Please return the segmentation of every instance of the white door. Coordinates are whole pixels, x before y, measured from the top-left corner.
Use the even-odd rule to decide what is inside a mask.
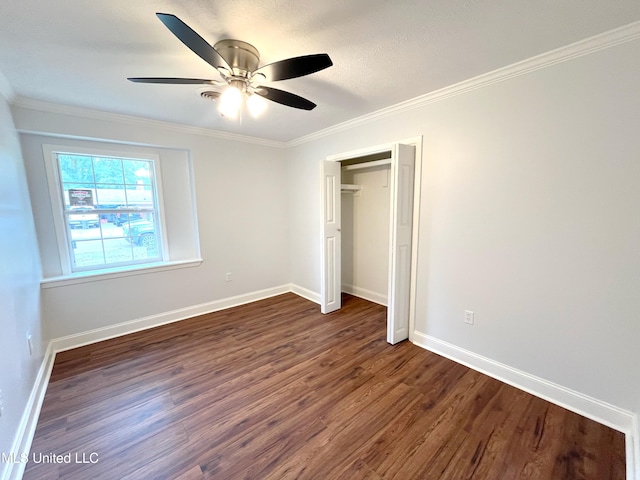
[[[392,345],[408,338],[409,329],[412,235],[414,174],[415,155],[413,146],[400,144],[394,144],[392,151],[390,194],[391,200],[389,273],[387,327],[387,341]]]
[[[329,313],[341,308],[341,190],[341,163],[336,161],[323,161],[321,174],[322,182],[321,198],[323,215],[322,230],[323,244],[322,248],[321,289],[321,313]]]

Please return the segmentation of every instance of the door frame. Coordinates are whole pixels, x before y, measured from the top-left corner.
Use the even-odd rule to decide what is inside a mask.
[[[421,184],[422,172],[422,150],[423,136],[417,136],[393,142],[387,143],[346,152],[332,155],[326,157],[326,161],[340,162],[344,160],[392,151],[395,144],[399,143],[413,146],[415,150],[414,177],[413,200],[413,222],[411,254],[411,274],[409,290],[410,294],[409,307],[409,328],[408,337],[409,341],[414,342],[415,311],[417,288],[417,268],[418,252],[419,230]],[[320,255],[321,261],[321,283],[326,275],[325,268],[324,253]],[[323,310],[326,304],[326,298],[323,296],[325,288],[321,288],[320,303]],[[323,250],[324,248],[324,231],[323,233]]]

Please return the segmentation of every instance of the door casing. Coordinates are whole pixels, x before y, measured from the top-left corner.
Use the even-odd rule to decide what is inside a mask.
[[[394,228],[397,233],[398,212],[394,206],[408,201],[398,196],[403,192],[395,189],[391,192],[390,255],[389,278],[389,303],[387,327],[387,341],[392,344],[406,338],[412,341],[415,317],[416,278],[420,189],[422,146],[422,137],[416,137],[398,142],[371,147],[330,156],[322,163],[321,172],[322,234],[321,269],[321,290],[320,301],[322,313],[329,313],[341,308],[340,223],[340,161],[392,151],[392,161],[396,163],[400,149],[410,146],[414,147],[413,180],[411,196],[412,205],[410,258],[406,258],[407,248],[400,256],[404,258],[405,268],[410,268],[408,290],[409,298],[403,313],[394,308],[394,292],[398,291],[397,281],[398,251],[394,251]],[[395,334],[392,327],[398,327],[397,321],[401,316],[405,322],[404,333],[396,328]],[[400,174],[397,163],[392,165],[395,175]],[[406,218],[406,210],[400,217]],[[327,198],[332,194],[332,199]]]

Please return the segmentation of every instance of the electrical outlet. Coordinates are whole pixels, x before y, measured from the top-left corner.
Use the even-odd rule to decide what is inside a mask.
[[[27,333],[27,340],[29,351],[30,356],[33,356],[33,348],[32,335],[29,333]]]
[[[229,272],[227,273],[226,274],[226,281],[228,282],[232,281],[232,274],[233,273]]]
[[[469,325],[474,325],[474,313],[473,311],[465,310],[464,315],[464,322]]]

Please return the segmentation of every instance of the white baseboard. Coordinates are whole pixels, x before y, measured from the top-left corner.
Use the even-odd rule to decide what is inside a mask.
[[[342,284],[342,291],[344,292],[384,306],[387,306],[388,302],[387,295],[375,292],[359,287],[351,285]]]
[[[93,330],[54,339],[50,342],[55,353],[106,340],[167,324],[193,317],[253,302],[292,291],[291,286],[289,284],[267,289],[192,306],[158,314]]]
[[[15,453],[19,458],[22,453],[29,453],[43,402],[54,362],[55,354],[52,350],[49,344],[39,369],[32,389],[15,436],[13,444],[10,452]],[[27,463],[4,463],[4,471],[0,472],[2,480],[21,480]]]
[[[413,343],[421,347],[450,359],[543,399],[627,434],[632,431],[633,413],[615,406],[554,383],[543,379],[477,354],[436,338],[414,331],[413,338]]]
[[[342,284],[342,291],[344,292],[387,307],[387,296],[363,288]],[[295,284],[291,284],[291,292],[296,294],[313,302],[319,304],[321,303],[320,294]]]
[[[536,396],[624,433],[626,437],[626,474],[627,480],[640,480],[640,431],[638,415],[610,404],[519,370],[423,333],[414,330],[411,341],[416,345],[452,360]]]
[[[295,294],[302,297],[315,303],[320,304],[320,294],[295,284],[290,284],[290,291]]]
[[[633,417],[632,424],[632,430],[630,434],[627,434],[627,451],[626,449],[627,460],[626,464],[627,470],[627,480],[640,480],[640,413],[636,413]]]

